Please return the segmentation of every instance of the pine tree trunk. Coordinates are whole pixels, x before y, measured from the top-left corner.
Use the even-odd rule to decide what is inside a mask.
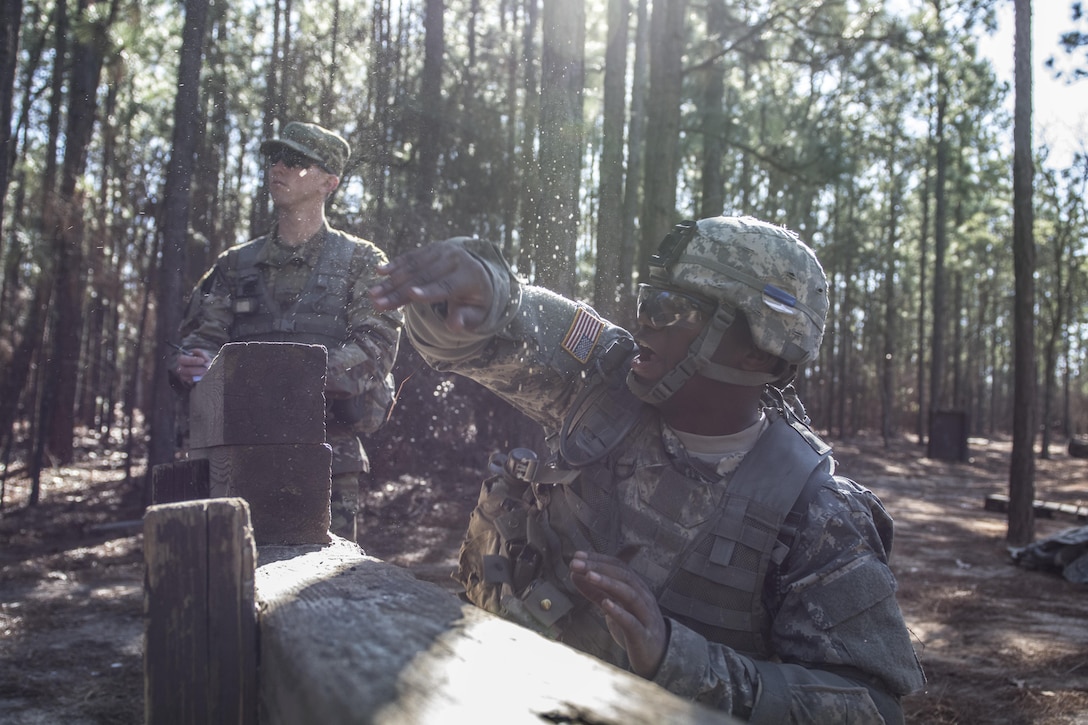
[[[158,276],[158,305],[156,311],[156,341],[153,358],[153,402],[150,416],[151,436],[149,447],[148,472],[156,465],[170,461],[174,458],[176,397],[170,385],[166,363],[172,357],[166,344],[175,338],[181,319],[182,291],[181,278],[185,267],[185,254],[189,228],[190,188],[201,122],[199,95],[199,85],[208,8],[208,0],[187,0],[178,75],[178,91],[175,101],[174,129],[170,162],[165,180],[161,264]],[[150,502],[150,490],[145,492],[145,501]]]
[[[543,46],[541,62],[540,169],[540,197],[538,205],[541,229],[534,251],[538,283],[562,295],[574,296],[576,265],[576,245],[578,225],[581,158],[583,151],[583,111],[585,12],[584,0],[551,0],[543,6]]]
[[[644,196],[641,220],[642,230],[638,270],[645,270],[648,260],[676,220],[676,173],[678,168],[680,115],[682,86],[685,18],[688,0],[658,0],[653,6],[650,28],[650,84],[646,138],[654,140],[646,145],[645,160]]]
[[[1010,483],[1007,543],[1013,546],[1024,546],[1034,540],[1034,456],[1033,445],[1035,430],[1036,378],[1034,331],[1034,284],[1035,260],[1032,196],[1033,172],[1031,141],[1032,114],[1031,109],[1032,76],[1031,63],[1031,0],[1015,0],[1015,61],[1013,245],[1015,282],[1014,323],[1014,400],[1013,445],[1010,467]]]
[[[624,276],[621,269],[622,223],[624,113],[625,105],[629,2],[625,0],[608,0],[608,37],[605,60],[603,123],[603,134],[600,164],[600,185],[597,227],[597,247],[594,292],[594,306],[599,313],[609,320],[620,320],[621,304],[626,303]]]

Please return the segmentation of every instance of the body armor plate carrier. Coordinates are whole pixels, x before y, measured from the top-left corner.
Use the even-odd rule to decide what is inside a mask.
[[[471,601],[488,610],[498,612],[546,634],[565,639],[563,616],[580,606],[580,598],[569,581],[568,561],[574,550],[589,548],[614,555],[617,542],[615,485],[625,464],[610,455],[623,437],[636,434],[655,419],[644,407],[640,414],[626,401],[608,401],[601,410],[631,412],[642,425],[612,425],[608,433],[578,434],[565,426],[566,444],[585,439],[594,440],[590,464],[576,468],[561,459],[557,466],[525,465],[522,459],[533,452],[520,449],[494,459],[461,551],[458,577]],[[768,623],[762,597],[767,572],[787,556],[798,526],[820,484],[831,476],[830,448],[790,412],[769,409],[770,424],[733,475],[719,504],[681,550],[675,566],[657,597],[663,612],[707,637],[751,656],[768,656]],[[668,518],[668,499],[686,499],[682,491],[695,483],[671,465],[662,474],[676,480],[663,482],[653,508]],[[651,516],[628,509],[622,514],[626,528],[657,527]],[[625,387],[603,384],[601,398],[634,396]],[[597,418],[583,408],[577,412],[583,421]]]
[[[290,342],[306,344],[321,344],[333,348],[343,343],[349,333],[346,313],[350,281],[347,276],[356,245],[344,236],[326,230],[324,244],[315,268],[295,303],[283,312],[271,297],[260,268],[256,263],[261,251],[271,240],[267,236],[233,250],[228,254],[227,273],[234,303],[234,319],[230,332],[231,340],[239,341]]]
[[[765,580],[772,564],[781,564],[793,542],[797,527],[818,487],[829,475],[829,447],[799,422],[790,422],[772,411],[771,424],[732,476],[719,508],[696,537],[659,596],[659,604],[669,615],[710,639],[761,659],[769,656],[767,615],[762,598]]]

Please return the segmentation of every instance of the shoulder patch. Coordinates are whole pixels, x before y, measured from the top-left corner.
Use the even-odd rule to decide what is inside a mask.
[[[584,307],[579,307],[561,344],[562,348],[582,364],[586,363],[595,346],[604,327],[604,322],[591,311]]]

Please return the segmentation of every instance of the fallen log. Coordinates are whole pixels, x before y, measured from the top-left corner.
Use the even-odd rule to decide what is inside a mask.
[[[1035,499],[1033,503],[1033,510],[1036,517],[1051,519],[1057,516],[1068,518],[1080,521],[1088,521],[1088,506]],[[1005,494],[991,494],[986,496],[984,503],[984,510],[1002,513],[1008,513],[1010,502],[1009,496]]]

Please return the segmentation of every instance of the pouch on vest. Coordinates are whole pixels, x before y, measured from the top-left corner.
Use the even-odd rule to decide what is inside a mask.
[[[513,449],[509,455],[495,454],[489,462],[490,477],[483,484],[477,507],[473,512],[459,556],[459,567],[454,576],[465,588],[465,596],[478,606],[512,620],[549,637],[559,636],[557,625],[574,607],[570,595],[549,577],[561,565],[561,551],[546,521],[546,515],[536,504],[535,495],[530,483],[535,477],[538,462],[535,453],[527,449]]]

